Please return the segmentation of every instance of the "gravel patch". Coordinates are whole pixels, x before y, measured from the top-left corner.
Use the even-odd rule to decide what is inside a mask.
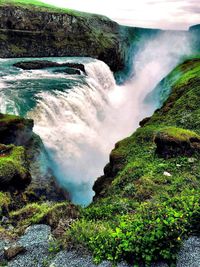
[[[107,261],[103,261],[101,264],[97,265],[94,264],[91,256],[81,256],[75,251],[71,252],[63,251],[59,253],[58,253],[54,259],[52,261],[50,265],[50,267],[92,267],[112,267],[112,265],[111,263]],[[120,263],[116,266],[119,267],[129,267],[131,266],[126,263]]]
[[[30,227],[26,229],[25,235],[22,236],[17,243],[22,246],[26,249],[26,252],[15,257],[16,258],[8,263],[8,267],[41,267],[48,266],[48,265],[50,254],[48,250],[49,248],[49,242],[52,241],[51,233],[51,229],[49,226],[45,225],[35,225]]]
[[[189,239],[185,241],[181,250],[178,256],[177,265],[177,267],[200,267],[200,238],[196,237],[190,237]]]

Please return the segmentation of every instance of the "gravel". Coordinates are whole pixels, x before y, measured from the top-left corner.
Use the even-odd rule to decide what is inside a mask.
[[[112,267],[112,263],[105,261],[98,265],[94,264],[91,255],[82,255],[76,251],[62,251],[56,254],[49,252],[49,246],[53,239],[51,233],[51,228],[46,225],[35,225],[28,228],[23,236],[19,240],[17,244],[24,247],[26,250],[26,252],[18,255],[12,260],[8,262],[8,267]],[[191,237],[185,241],[183,246],[178,256],[177,267],[200,267],[200,238],[196,237]],[[6,245],[9,246],[9,244],[4,242],[5,241],[0,241],[0,261],[3,256],[3,249]],[[154,264],[150,267],[168,267],[167,263],[159,263],[158,264]],[[123,262],[117,265],[117,267],[131,267],[127,263]]]
[[[190,237],[189,239],[185,241],[183,246],[178,256],[177,265],[177,267],[200,267],[200,238],[196,237]]]
[[[49,242],[52,241],[51,230],[50,226],[44,225],[35,225],[30,227],[26,229],[25,235],[23,235],[18,242],[18,244],[22,246],[26,249],[26,253],[20,254],[13,260],[8,263],[8,267],[41,267],[48,266],[47,264],[49,260],[50,254],[48,250],[49,248]]]
[[[63,252],[58,253],[54,259],[52,261],[50,265],[50,267],[81,267],[112,267],[112,265],[111,263],[107,261],[103,261],[101,264],[97,265],[93,264],[92,257],[90,256],[81,256],[76,252],[75,251],[73,252],[61,251]],[[116,266],[119,267],[129,267],[131,266],[125,263],[120,263]]]

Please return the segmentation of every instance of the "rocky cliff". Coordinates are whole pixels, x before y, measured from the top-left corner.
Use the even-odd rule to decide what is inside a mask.
[[[59,56],[87,56],[96,58],[101,60],[108,64],[113,71],[117,71],[123,69],[129,59],[129,49],[134,40],[136,49],[139,39],[143,36],[151,35],[157,33],[157,30],[152,30],[136,28],[126,27],[121,26],[115,22],[103,16],[51,8],[38,8],[34,6],[26,5],[16,5],[15,3],[9,4],[9,1],[4,1],[2,5],[0,2],[0,57],[36,57]]]
[[[0,57],[34,57],[57,56],[88,56],[100,59],[104,61],[114,70],[122,68],[124,63],[123,60],[123,53],[119,38],[120,32],[120,28],[118,24],[102,16],[82,14],[82,13],[69,14],[59,11],[53,11],[50,9],[47,11],[39,10],[34,8],[10,5],[0,6]]]

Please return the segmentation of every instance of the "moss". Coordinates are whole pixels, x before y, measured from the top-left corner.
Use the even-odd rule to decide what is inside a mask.
[[[0,217],[6,212],[7,214],[9,206],[11,202],[11,198],[9,194],[9,193],[4,192],[0,192]]]
[[[26,49],[16,45],[12,44],[11,43],[10,48],[11,53],[17,55],[15,56],[20,55],[26,52]]]
[[[0,155],[0,181],[2,186],[9,184],[13,182],[18,182],[16,181],[11,181],[14,179],[18,176],[21,178],[21,182],[22,182],[26,183],[26,181],[28,169],[27,163],[26,165],[25,151],[24,147],[20,146],[18,146],[10,145],[6,147],[9,149],[9,153],[3,154]]]
[[[73,218],[77,217],[79,214],[79,208],[67,202],[43,202],[41,203],[37,202],[39,203],[34,203],[28,204],[22,208],[18,210],[10,212],[10,221],[14,224],[16,225],[16,229],[20,231],[28,226],[29,226],[33,224],[43,223],[47,223],[54,227],[55,228],[58,224],[62,217],[63,218],[71,217]]]
[[[6,41],[8,39],[7,35],[3,34],[0,34],[0,40],[2,41]]]
[[[0,114],[0,123],[8,123],[18,121],[22,119],[18,116],[9,114]]]
[[[174,127],[168,127],[161,129],[159,133],[164,134],[165,134],[170,137],[177,139],[181,141],[189,141],[191,137],[192,138],[195,138],[200,139],[200,135],[199,135],[193,131],[185,129]]]

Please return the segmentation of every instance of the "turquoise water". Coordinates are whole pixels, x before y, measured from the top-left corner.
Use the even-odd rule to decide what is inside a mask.
[[[33,59],[29,58],[22,58],[18,59],[0,59],[0,87],[1,107],[1,111],[5,113],[11,113],[17,114],[22,116],[26,116],[29,111],[35,108],[37,102],[40,98],[39,93],[47,91],[55,95],[58,91],[62,92],[64,91],[66,92],[72,88],[79,86],[86,83],[84,75],[69,75],[62,73],[62,68],[48,68],[41,70],[31,70],[25,71],[20,69],[13,66],[14,63],[22,61],[38,60],[37,58]],[[39,60],[47,60],[59,62],[64,62],[68,60],[73,60],[66,58],[43,58]],[[61,69],[61,72],[56,73],[53,71]]]

